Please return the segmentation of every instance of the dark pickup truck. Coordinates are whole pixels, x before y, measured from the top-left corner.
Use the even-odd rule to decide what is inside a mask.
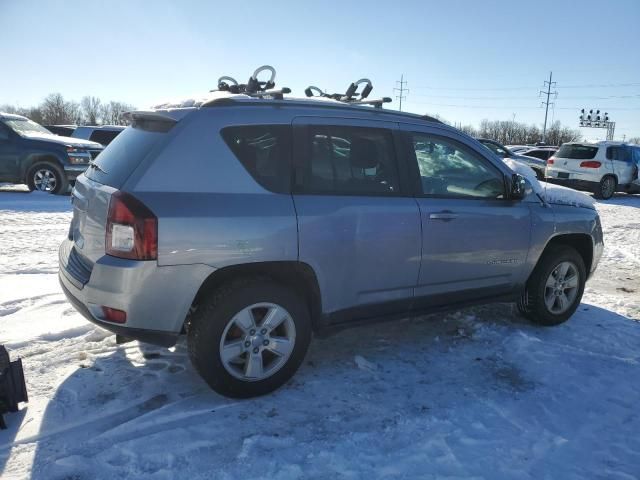
[[[27,184],[31,191],[36,190],[57,194],[67,193],[69,185],[74,183],[77,176],[84,172],[91,162],[103,149],[102,145],[95,142],[74,138],[55,135],[40,125],[22,116],[0,112],[0,182]]]

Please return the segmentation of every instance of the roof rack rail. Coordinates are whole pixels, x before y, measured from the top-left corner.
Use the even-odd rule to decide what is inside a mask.
[[[276,72],[275,68],[269,65],[264,65],[257,68],[248,80],[246,84],[240,84],[233,77],[227,76],[221,76],[218,80],[218,88],[210,91],[212,92],[219,91],[226,91],[235,94],[244,94],[252,97],[282,99],[284,94],[292,93],[290,89],[286,87],[276,90],[274,89]],[[269,80],[263,81],[258,80],[258,75],[266,70],[271,74]]]
[[[336,93],[332,94],[328,94],[322,91],[319,87],[311,85],[305,89],[305,95],[310,98],[317,97],[329,98],[335,100],[351,104],[372,105],[376,108],[382,108],[383,103],[388,103],[393,100],[387,96],[380,99],[368,100],[367,99],[373,88],[371,81],[365,77],[355,82],[351,83],[344,94]],[[358,93],[358,87],[363,84],[365,85],[360,93]],[[314,91],[319,93],[314,96]]]

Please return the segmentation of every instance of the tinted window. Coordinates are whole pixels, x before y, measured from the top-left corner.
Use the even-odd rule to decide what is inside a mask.
[[[94,141],[106,146],[113,141],[120,132],[121,131],[103,130],[94,130],[89,139],[92,141]]]
[[[596,155],[599,147],[593,146],[580,145],[570,144],[566,144],[561,146],[555,156],[558,158],[577,159],[593,159]]]
[[[544,150],[533,150],[531,151],[527,151],[521,152],[522,155],[534,157],[539,159],[546,160],[549,158],[551,152]]]
[[[425,134],[415,133],[412,137],[412,144],[421,179],[422,193],[426,195],[452,197],[491,198],[504,198],[504,182],[502,173],[492,166],[477,153],[457,142],[447,138]]]
[[[372,195],[392,195],[399,192],[398,177],[392,133],[388,130],[369,128],[334,126],[308,126],[303,146],[305,162],[296,172],[296,190],[312,193]]]
[[[87,177],[99,182],[119,189],[133,171],[147,155],[157,143],[166,137],[165,133],[147,131],[139,128],[128,128],[118,135],[114,141],[98,155],[93,162],[101,168],[88,168],[85,173]]]
[[[290,132],[290,126],[278,125],[263,125],[259,126],[238,126],[223,128],[222,136],[229,147],[245,168],[260,185],[273,192],[285,193],[289,191],[290,183],[290,153],[291,149]]]
[[[630,149],[623,146],[611,146],[607,148],[606,155],[607,159],[614,160],[629,162],[631,161],[630,154]]]

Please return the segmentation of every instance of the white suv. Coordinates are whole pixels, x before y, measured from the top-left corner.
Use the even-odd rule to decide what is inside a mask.
[[[548,182],[560,184],[580,190],[593,192],[597,198],[608,199],[617,191],[629,193],[640,193],[640,181],[638,177],[638,171],[640,164],[640,145],[629,145],[619,142],[604,141],[596,143],[566,143],[547,161],[546,178]]]

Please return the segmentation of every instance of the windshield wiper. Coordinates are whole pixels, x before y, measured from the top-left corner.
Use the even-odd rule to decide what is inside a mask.
[[[93,168],[104,174],[107,174],[107,172],[94,162],[92,161],[90,162],[89,163],[89,168]]]

